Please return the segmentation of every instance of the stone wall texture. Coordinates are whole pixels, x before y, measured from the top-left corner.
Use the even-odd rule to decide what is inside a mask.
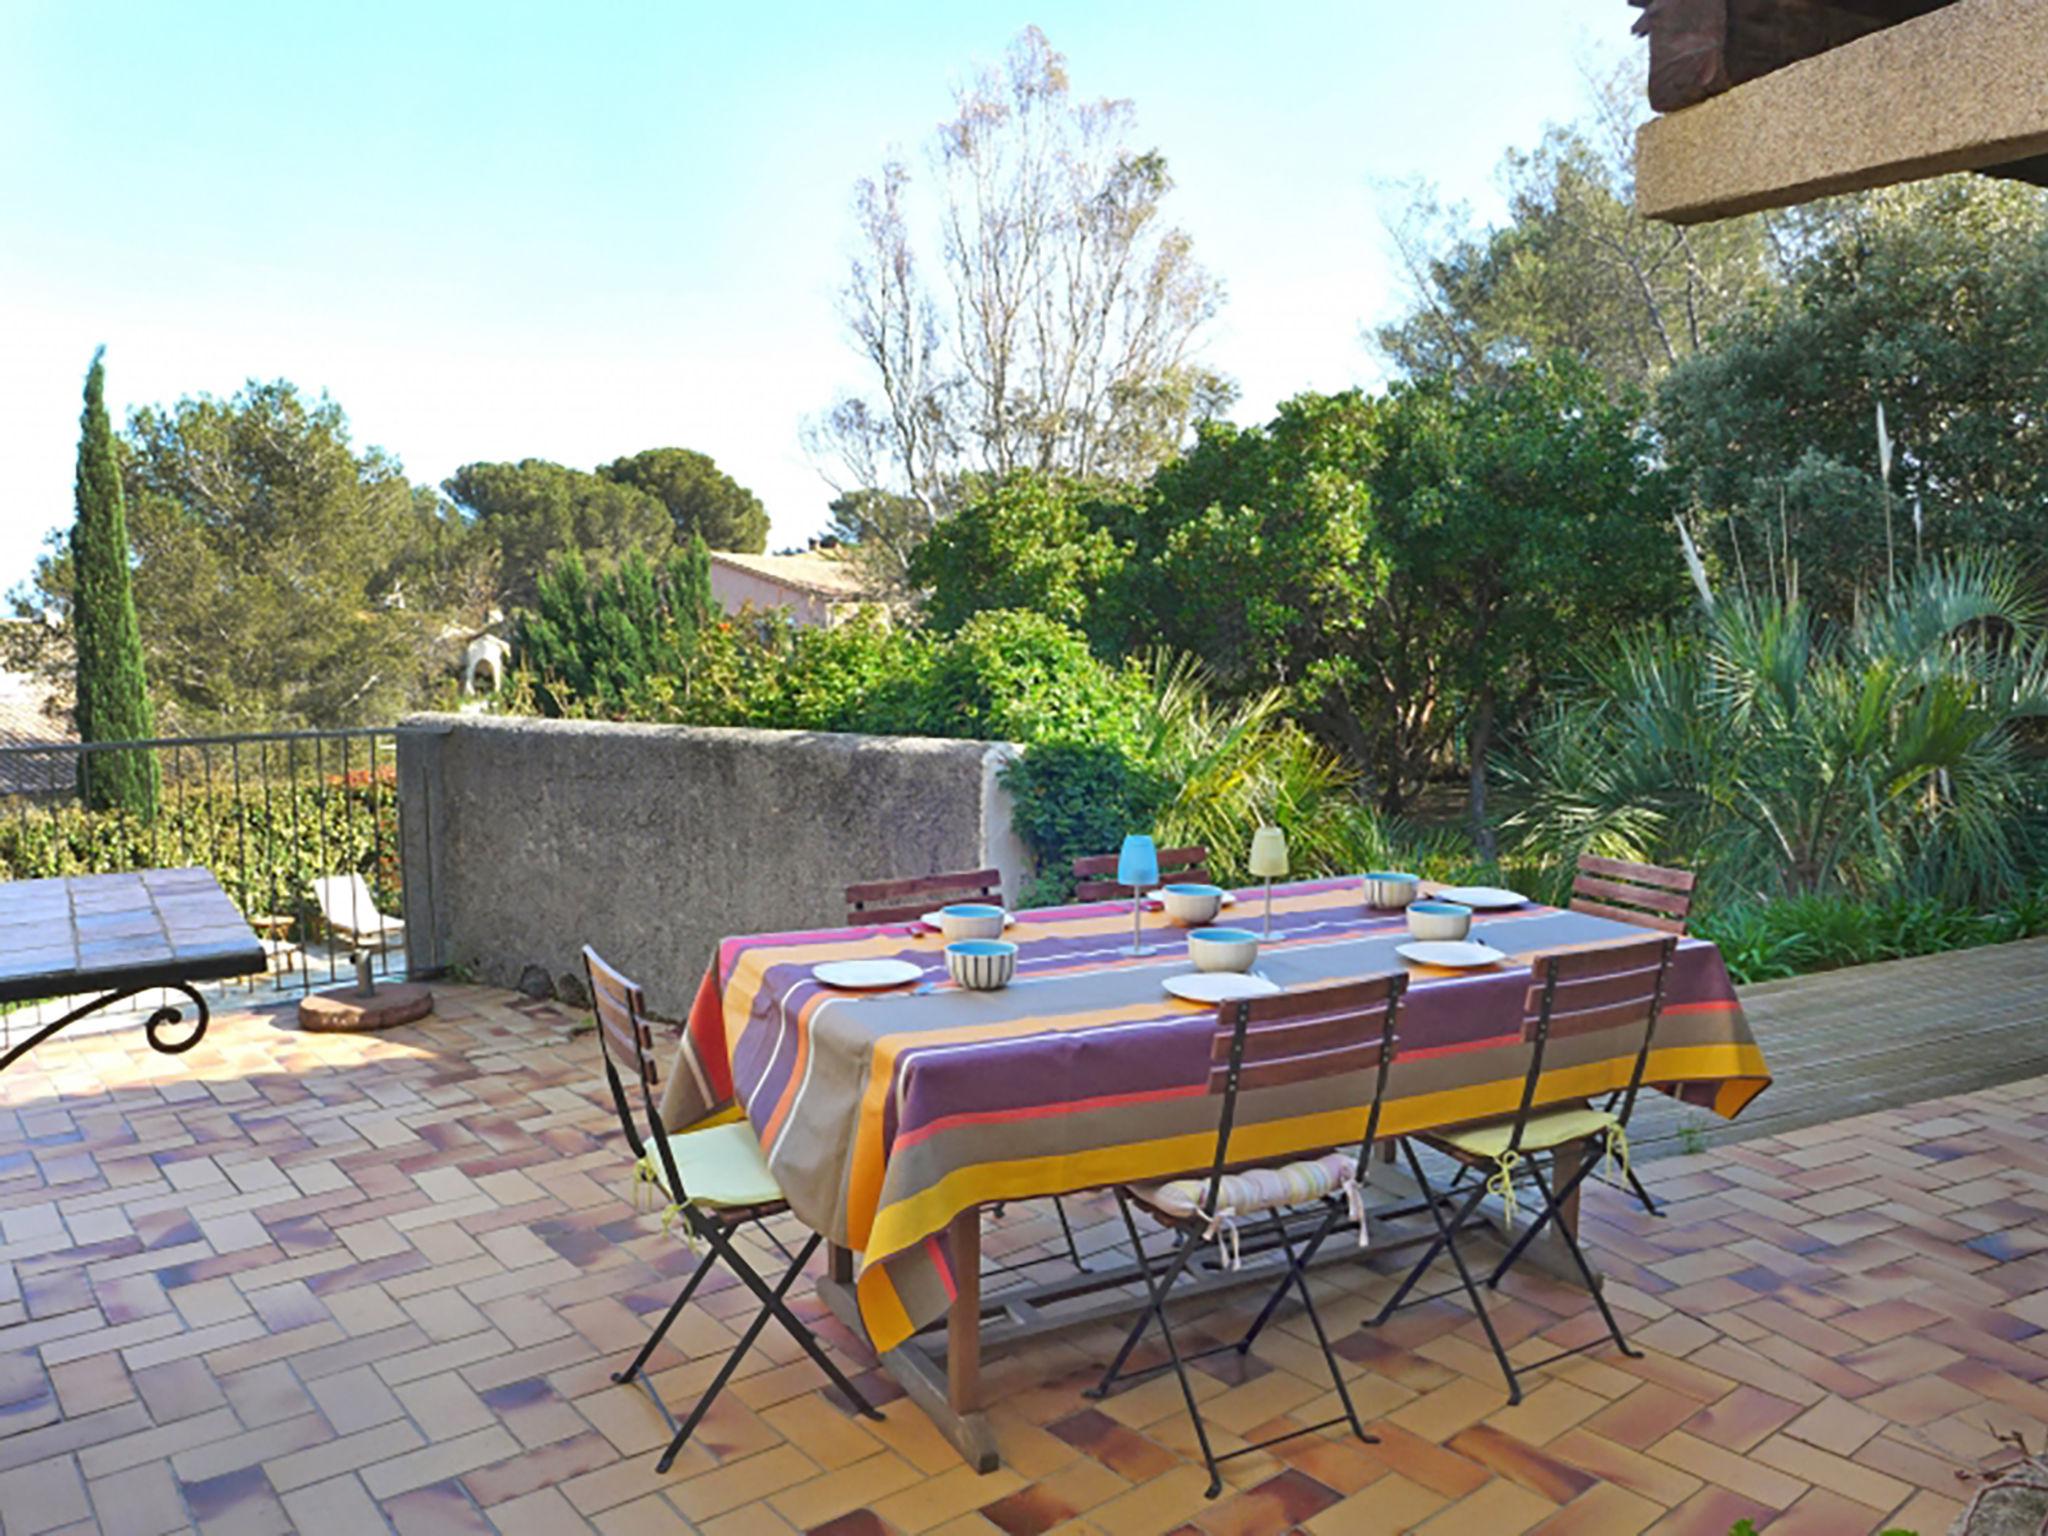
[[[839,925],[844,920],[843,887],[853,881],[995,865],[1013,897],[1024,868],[998,772],[1015,748],[981,742],[423,714],[401,722],[399,762],[409,960],[416,975],[454,968],[483,982],[511,986],[545,977],[567,996],[580,984],[579,947],[587,941],[646,988],[651,1009],[673,1018],[685,1014],[719,938],[732,934]]]

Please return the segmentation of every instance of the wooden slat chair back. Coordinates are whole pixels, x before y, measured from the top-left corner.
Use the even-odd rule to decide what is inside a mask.
[[[1636,1049],[1630,1082],[1620,1101],[1619,1120],[1626,1125],[1641,1087],[1678,939],[1671,935],[1614,943],[1541,956],[1532,963],[1523,1005],[1522,1037],[1533,1050],[1508,1151],[1517,1151],[1534,1103],[1551,1041],[1614,1032]]]
[[[1127,897],[1132,893],[1116,881],[1119,854],[1110,854],[1075,857],[1072,864],[1077,899],[1085,901],[1113,900]],[[1203,845],[1158,850],[1161,883],[1209,883],[1209,852]]]
[[[629,1145],[637,1157],[646,1157],[648,1138],[660,1145],[665,1138],[654,1096],[659,1084],[659,1069],[641,988],[586,945],[582,954],[608,1078]],[[647,1117],[643,1128],[628,1097],[627,1083],[638,1085],[642,1101],[640,1111]]]
[[[1696,877],[1693,872],[1583,854],[1577,864],[1570,909],[1682,936],[1686,931]]]
[[[878,925],[914,920],[946,904],[968,902],[1004,903],[1001,872],[993,868],[849,884],[844,890],[848,927]]]
[[[1231,1166],[1229,1148],[1241,1092],[1294,1085],[1351,1072],[1376,1071],[1375,1086],[1362,1123],[1357,1161],[1361,1171],[1377,1136],[1388,1071],[1397,1050],[1396,1020],[1409,977],[1402,971],[1301,991],[1220,1003],[1212,1043],[1209,1093],[1223,1095],[1206,1209],[1215,1210],[1222,1179]]]

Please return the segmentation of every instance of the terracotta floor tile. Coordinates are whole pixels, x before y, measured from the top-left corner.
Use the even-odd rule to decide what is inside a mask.
[[[1582,1293],[1530,1271],[1509,1276],[1494,1312],[1518,1360],[1589,1342],[1598,1348],[1527,1374],[1525,1403],[1513,1407],[1470,1309],[1438,1301],[1361,1328],[1394,1281],[1360,1266],[1315,1279],[1353,1393],[1382,1444],[1330,1430],[1226,1463],[1229,1492],[1212,1502],[1176,1382],[1147,1381],[1096,1407],[1079,1396],[1116,1340],[1106,1327],[997,1352],[983,1367],[1009,1471],[977,1479],[846,1330],[800,1287],[791,1300],[889,1405],[885,1424],[861,1423],[820,1392],[816,1368],[771,1330],[669,1476],[654,1470],[660,1419],[609,1375],[682,1281],[691,1256],[619,1199],[614,1127],[563,1009],[450,984],[435,1023],[408,1036],[312,1038],[224,1011],[198,1053],[171,1066],[120,1035],[72,1042],[64,1070],[0,1083],[0,1161],[0,1239],[31,1250],[0,1263],[0,1450],[7,1522],[157,1536],[190,1510],[228,1528],[309,1532],[594,1530],[605,1536],[781,1536],[822,1527],[881,1536],[1096,1536],[1253,1530],[1610,1533],[1726,1530],[1741,1515],[1785,1533],[1862,1529],[1886,1519],[1934,1536],[1957,1508],[1957,1472],[1993,1445],[1983,1423],[2048,1426],[2048,1112],[2048,1083],[2023,1084],[1752,1141],[1716,1140],[1713,1157],[1642,1164],[1670,1210],[1655,1219],[1603,1184],[1586,1189],[1588,1235],[1643,1360],[1610,1350]],[[1298,1314],[1279,1321],[1250,1362],[1211,1360],[1193,1372],[1220,1447],[1281,1433],[1337,1412],[1321,1356]],[[752,1314],[752,1298],[723,1276],[682,1317],[653,1370],[672,1400],[690,1402]],[[1052,1252],[1051,1219],[1024,1209],[991,1229],[990,1255]],[[1111,1205],[1083,1195],[1068,1202],[1090,1252],[1120,1235]],[[1215,1327],[1241,1326],[1248,1308],[1230,1300]]]
[[[1647,1382],[1588,1418],[1583,1426],[1594,1434],[1638,1450],[1645,1449],[1702,1410],[1701,1400],[1652,1382]]]
[[[1393,1473],[1360,1493],[1339,1502],[1308,1521],[1305,1528],[1315,1536],[1392,1536],[1409,1531],[1448,1503],[1444,1495]]]
[[[1532,1528],[1532,1536],[1636,1536],[1665,1514],[1664,1507],[1616,1485],[1598,1484]]]
[[[1816,1487],[1769,1525],[1769,1530],[1779,1536],[1868,1536],[1884,1524],[1884,1510],[1855,1502],[1825,1488]]]
[[[1809,1483],[1751,1457],[1742,1457],[1679,1430],[1669,1434],[1649,1449],[1649,1455],[1711,1483],[1778,1510],[1787,1507],[1805,1492]]]
[[[1464,1499],[1445,1508],[1415,1528],[1419,1536],[1460,1536],[1482,1530],[1497,1536],[1519,1536],[1555,1514],[1556,1504],[1514,1483],[1497,1479]]]
[[[1800,1405],[1749,1386],[1743,1386],[1693,1415],[1683,1426],[1689,1433],[1733,1451],[1745,1452],[1798,1416],[1801,1411]]]
[[[1830,1396],[1806,1411],[1786,1426],[1786,1433],[1839,1456],[1850,1456],[1882,1429],[1887,1422],[1883,1417],[1856,1403]]]

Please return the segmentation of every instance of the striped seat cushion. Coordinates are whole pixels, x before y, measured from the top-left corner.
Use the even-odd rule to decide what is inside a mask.
[[[1243,1215],[1309,1203],[1342,1188],[1356,1166],[1356,1151],[1333,1151],[1320,1157],[1223,1175],[1218,1196],[1219,1211]],[[1133,1186],[1133,1194],[1144,1203],[1165,1214],[1187,1218],[1211,1214],[1202,1209],[1211,1183],[1208,1177],[1181,1178],[1156,1185]]]

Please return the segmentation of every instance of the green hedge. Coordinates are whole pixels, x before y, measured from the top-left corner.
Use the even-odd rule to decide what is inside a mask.
[[[1806,896],[1720,908],[1710,907],[1693,918],[1692,932],[1718,945],[1738,984],[1777,979],[1878,961],[2007,942],[2048,933],[2048,881],[1991,908],[1981,909],[1929,897],[1899,896],[1865,899],[1842,896]]]
[[[160,811],[150,823],[116,810],[103,812],[19,801],[0,815],[0,879],[24,879],[194,864],[210,869],[244,913],[290,913],[304,922],[317,913],[310,882],[319,875],[361,873],[384,911],[397,912],[400,897],[398,823],[395,770],[387,767],[291,779],[245,777],[240,785],[168,781]]]

